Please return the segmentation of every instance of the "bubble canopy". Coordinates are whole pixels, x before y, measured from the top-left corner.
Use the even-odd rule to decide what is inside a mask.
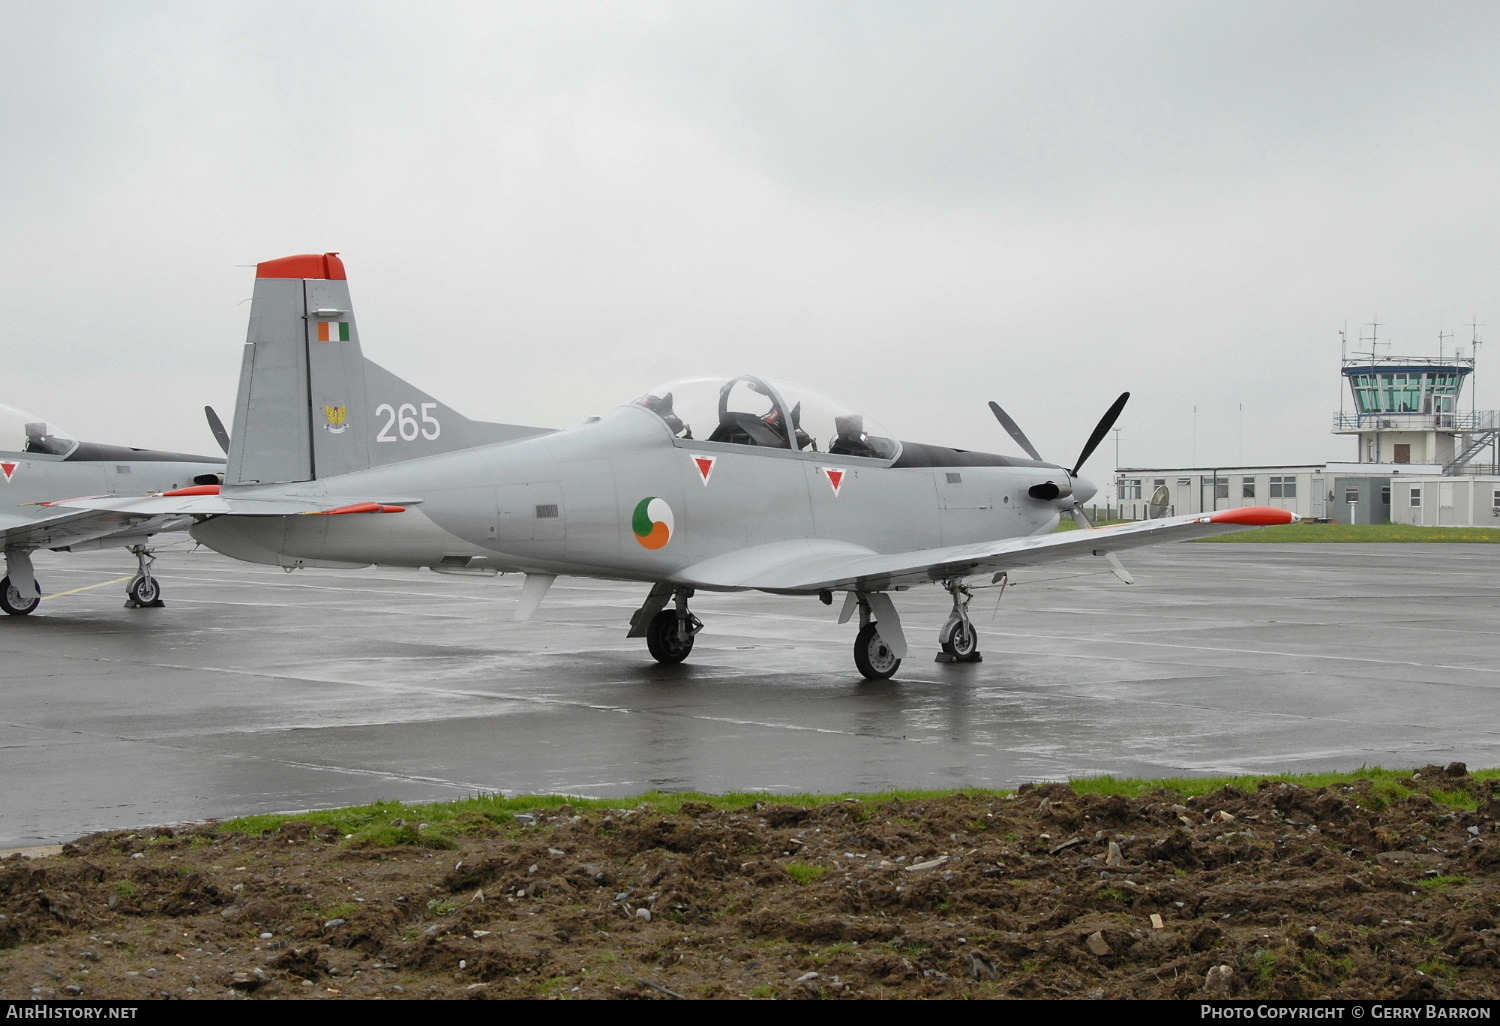
[[[898,457],[901,444],[857,410],[801,385],[747,375],[732,377],[704,377],[677,379],[657,386],[633,402],[657,414],[678,439],[835,455],[860,457],[888,461]]]
[[[78,447],[79,442],[56,425],[26,412],[4,404],[0,404],[0,450],[15,452],[46,454],[65,457]]]

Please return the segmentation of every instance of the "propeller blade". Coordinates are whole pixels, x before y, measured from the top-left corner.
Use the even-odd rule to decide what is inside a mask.
[[[1104,552],[1103,556],[1111,565],[1113,574],[1125,584],[1129,585],[1135,583],[1133,577],[1126,569],[1123,563],[1114,552]],[[1083,529],[1094,529],[1094,524],[1084,511],[1081,503],[1076,503],[1069,511],[1076,523]]]
[[[1011,417],[996,403],[991,401],[988,405],[994,415],[1001,425],[1024,451],[1033,459],[1039,462],[1046,462],[1040,455],[1021,429]]]
[[[205,406],[204,411],[213,436],[225,454],[228,454],[230,441],[228,433],[218,415],[211,406]]]
[[[1129,391],[1121,394],[1101,419],[1080,454],[1071,473],[1072,476],[1077,476],[1078,472],[1099,444],[1106,436],[1121,413],[1130,396]]]

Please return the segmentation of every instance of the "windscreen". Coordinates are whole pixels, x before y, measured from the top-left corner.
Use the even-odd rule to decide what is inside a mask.
[[[78,441],[56,425],[32,414],[0,403],[0,451],[66,456],[78,446]]]

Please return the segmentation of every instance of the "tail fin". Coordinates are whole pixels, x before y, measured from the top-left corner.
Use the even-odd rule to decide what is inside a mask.
[[[287,257],[258,264],[226,473],[226,484],[309,481],[475,446],[547,433],[544,429],[469,420],[362,356],[343,263],[335,253]]]

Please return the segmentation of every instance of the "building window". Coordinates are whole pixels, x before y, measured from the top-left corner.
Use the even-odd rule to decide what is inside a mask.
[[[1389,506],[1391,502],[1391,486],[1387,484],[1381,487],[1380,496],[1380,501],[1383,506]]]
[[[1269,480],[1269,494],[1271,498],[1295,498],[1297,493],[1295,476],[1271,476]]]
[[[1192,486],[1192,478],[1183,477],[1176,480],[1179,488],[1187,488]]]
[[[1229,496],[1229,482],[1228,478],[1217,477],[1212,479],[1211,478],[1214,490],[1214,497],[1217,499],[1227,499]]]
[[[1256,497],[1255,481],[1255,477],[1243,477],[1241,498],[1252,499]]]
[[[1358,487],[1347,487],[1345,493],[1344,499],[1345,503],[1352,504],[1360,502],[1360,493]]]
[[[1142,483],[1141,479],[1121,479],[1119,486],[1119,498],[1123,500],[1133,499],[1138,500],[1142,498]]]
[[[1422,504],[1422,492],[1420,486],[1414,486],[1410,488],[1410,497],[1409,501],[1412,508],[1419,508]]]
[[[1495,508],[1500,509],[1500,489],[1494,489],[1492,497],[1492,504]]]

